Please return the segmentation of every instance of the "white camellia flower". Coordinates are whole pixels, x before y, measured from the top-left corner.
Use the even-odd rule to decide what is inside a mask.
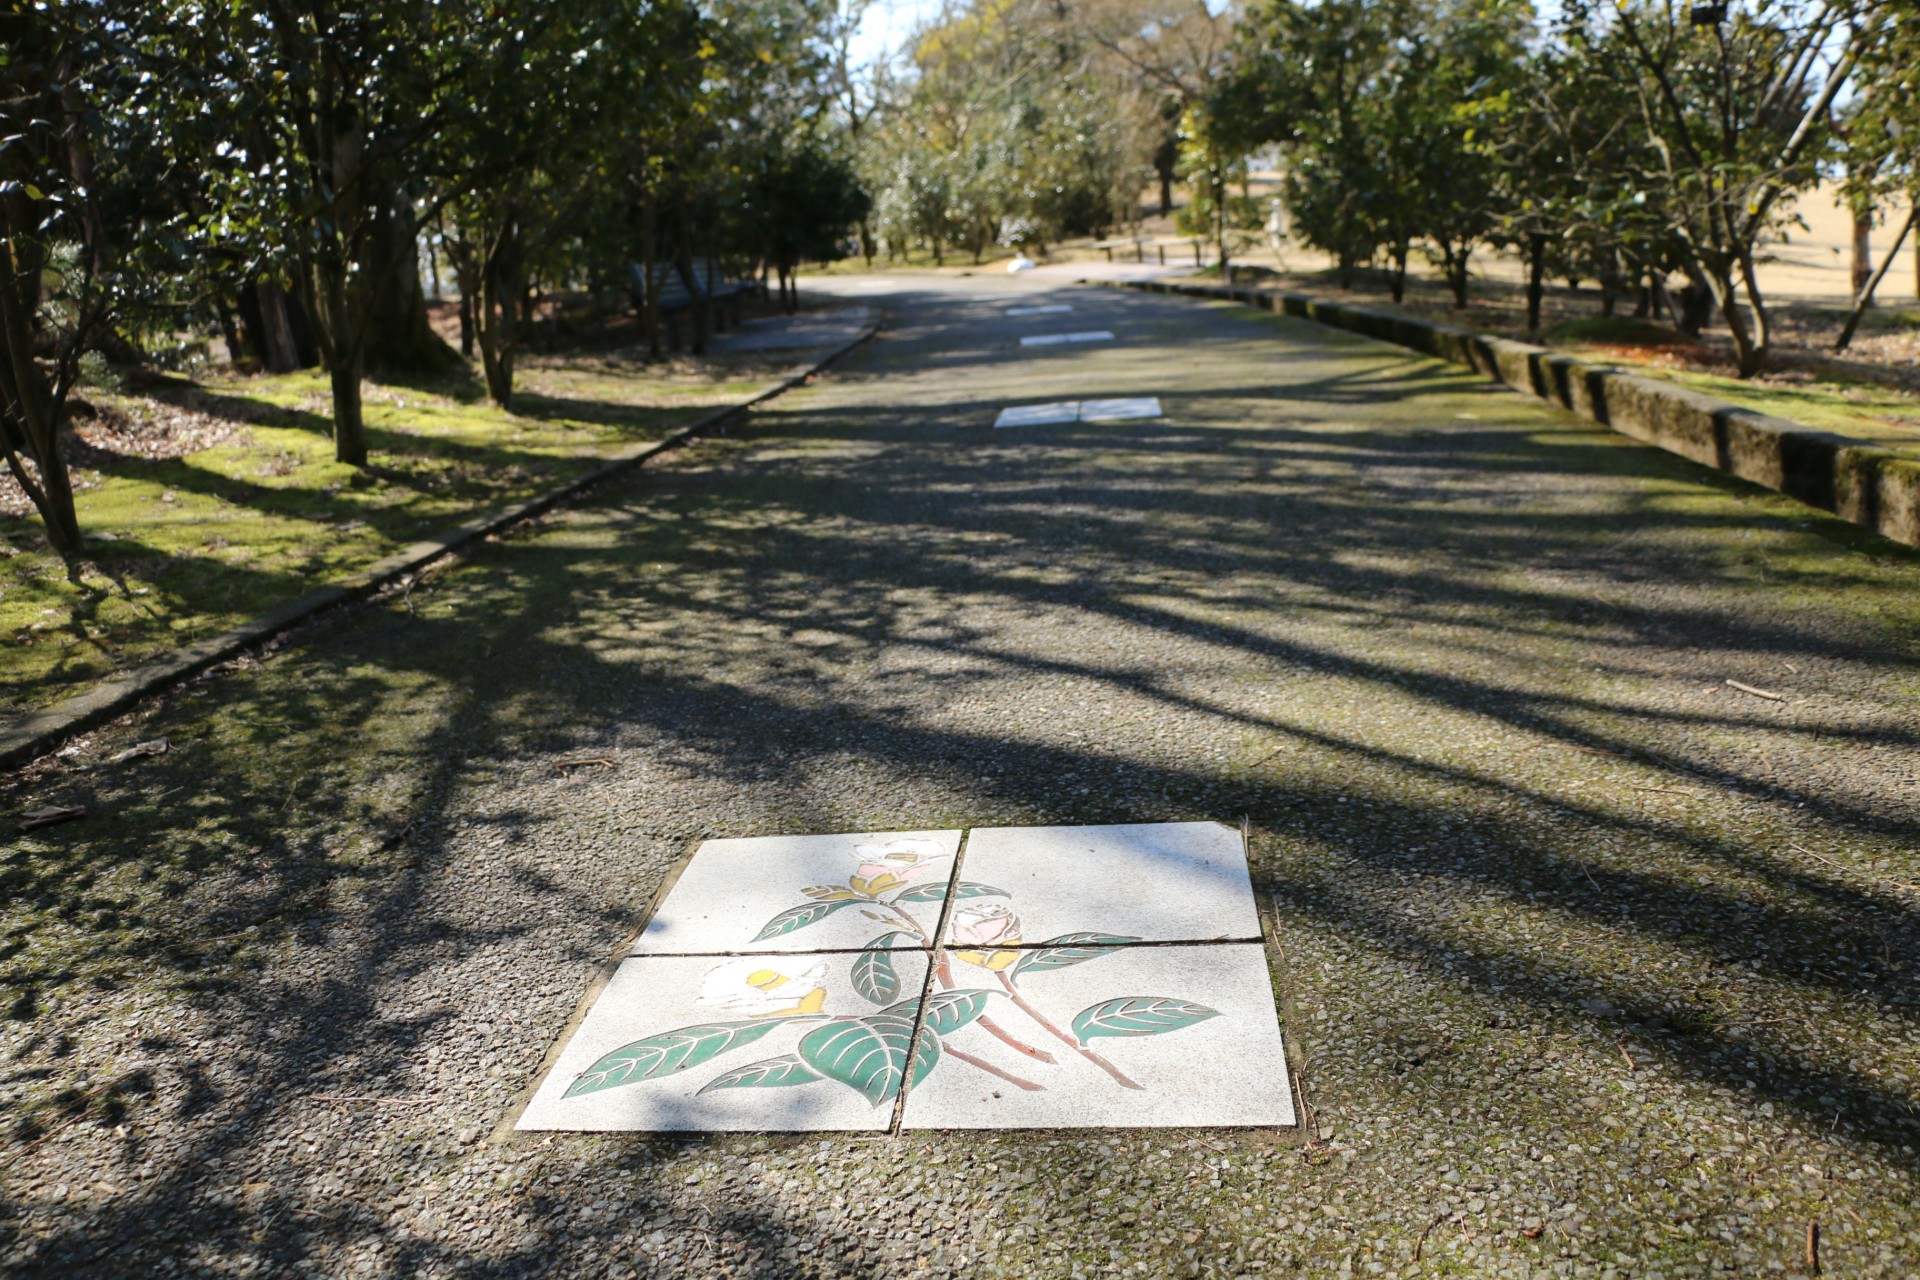
[[[906,837],[882,843],[866,843],[855,846],[854,853],[862,863],[849,881],[850,888],[867,895],[875,895],[898,887],[945,856],[941,841],[918,837]]]
[[[767,1017],[819,1013],[826,999],[827,960],[809,957],[754,956],[731,960],[708,971],[698,1004],[749,1017]]]
[[[1019,958],[1019,953],[1008,947],[1021,941],[1021,922],[1011,908],[1002,902],[966,902],[955,909],[950,928],[950,939],[953,944],[971,949],[954,951],[954,955],[965,962],[1001,972]]]

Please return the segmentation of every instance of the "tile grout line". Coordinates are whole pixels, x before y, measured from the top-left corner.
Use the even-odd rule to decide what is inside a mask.
[[[952,906],[954,892],[960,882],[960,876],[971,829],[962,827],[956,848],[953,867],[937,919],[926,950],[927,962],[906,1061],[903,1065],[901,1084],[889,1126],[886,1131],[887,1136],[897,1137],[901,1134],[920,1037],[925,1033],[928,1000],[931,996],[940,955],[939,943],[943,936]]]

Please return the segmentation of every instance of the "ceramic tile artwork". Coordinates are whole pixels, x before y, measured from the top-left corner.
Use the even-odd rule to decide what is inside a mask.
[[[1074,309],[1071,304],[1047,304],[1043,305],[1024,306],[1009,308],[1005,314],[1009,317],[1017,317],[1070,312]]]
[[[1079,418],[1080,402],[1060,402],[1050,404],[1010,407],[1001,411],[994,424],[995,428],[1004,428],[1074,422]]]
[[[897,1113],[904,1128],[1292,1125],[1294,1108],[1241,834],[1216,822],[971,830],[920,831],[710,840],[700,846],[540,1081],[516,1126],[528,1130],[739,1131],[891,1130]]]
[[[1154,418],[1162,417],[1161,403],[1156,396],[1084,401],[1080,404],[1079,421],[1090,422]]]
[[[783,952],[929,945],[959,843],[960,831],[946,830],[708,840],[701,845],[633,946],[634,955],[747,952]]]
[[[540,1087],[516,1127],[525,1130],[771,1131],[890,1129],[929,963],[926,952],[874,951],[831,954],[629,958],[620,966]]]
[[[1264,946],[1256,944],[1186,946],[1075,946],[947,956],[928,999],[925,1021],[939,1047],[934,1063],[910,1086],[902,1123],[905,1129],[1293,1125],[1295,1116]]]
[[[975,828],[970,834],[945,940],[1040,943],[1059,936],[1089,931],[1145,942],[1257,940],[1261,935],[1240,831],[1216,822],[1073,827]],[[996,934],[992,925],[975,917],[1002,904],[1017,913],[1013,923]],[[1005,896],[976,902],[959,896],[967,883],[988,886]]]
[[[1020,343],[1024,347],[1105,341],[1112,341],[1115,335],[1110,331],[1098,330],[1056,334],[1027,335],[1021,338]]]

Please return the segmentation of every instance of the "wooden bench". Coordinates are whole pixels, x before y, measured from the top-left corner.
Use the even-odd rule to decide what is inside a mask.
[[[758,282],[748,279],[727,279],[719,264],[711,259],[695,259],[690,274],[673,262],[655,263],[655,294],[657,314],[667,322],[673,348],[678,349],[680,342],[678,316],[706,297],[713,305],[711,313],[716,331],[724,331],[730,321],[735,325],[740,324],[740,298],[759,288]],[[648,288],[645,269],[641,263],[629,263],[629,273],[631,294],[636,312],[644,313]]]

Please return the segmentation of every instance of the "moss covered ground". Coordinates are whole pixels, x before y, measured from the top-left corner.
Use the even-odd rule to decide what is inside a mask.
[[[536,358],[524,366],[511,413],[488,402],[474,378],[368,384],[365,408],[373,459],[365,471],[334,462],[328,384],[317,370],[276,377],[184,379],[138,393],[111,387],[84,388],[92,409],[113,425],[112,446],[79,450],[77,511],[90,544],[78,581],[71,580],[30,513],[0,518],[0,694],[0,716],[44,707],[109,673],[234,626],[489,507],[536,493],[585,471],[619,447],[656,438],[717,406],[742,401],[766,386],[781,363],[738,356],[657,365],[613,355]],[[139,443],[182,427],[213,444],[177,456],[142,456]]]

